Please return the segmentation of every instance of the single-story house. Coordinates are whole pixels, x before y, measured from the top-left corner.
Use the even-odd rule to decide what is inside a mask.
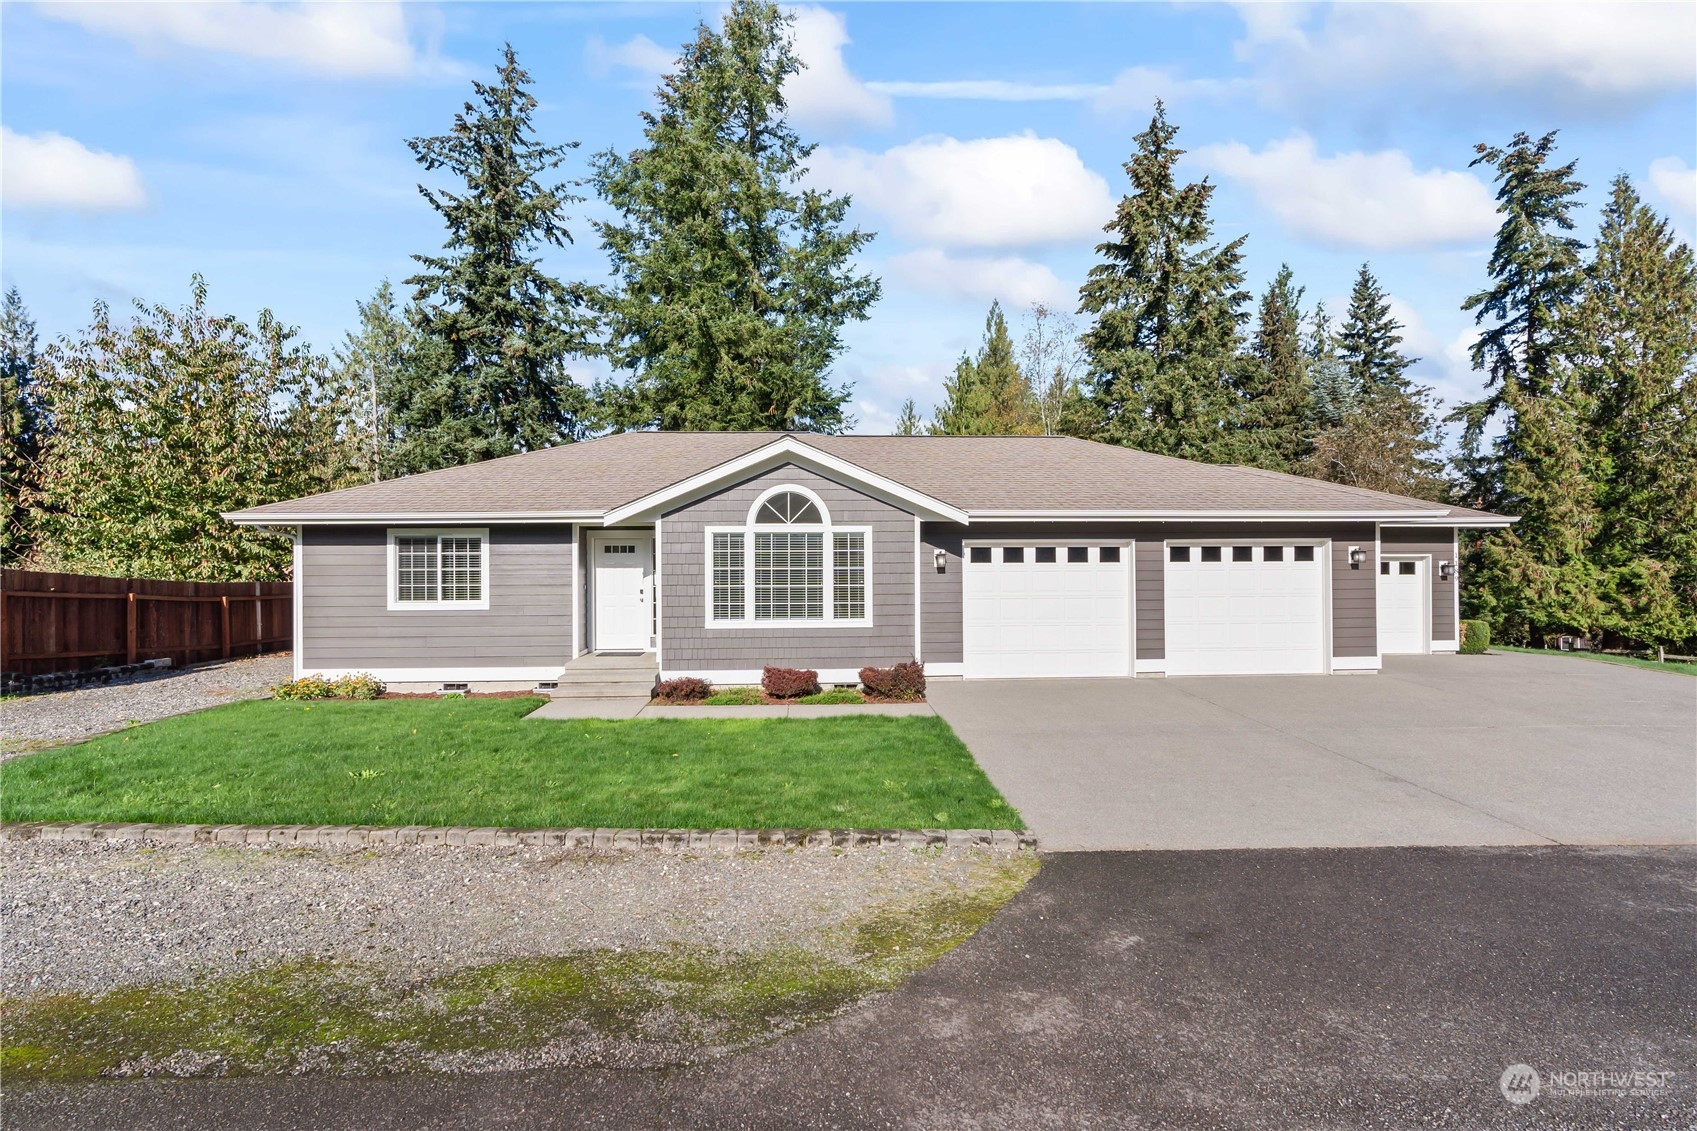
[[[296,673],[370,672],[393,685],[548,685],[577,659],[610,652],[642,655],[662,677],[699,676],[722,684],[755,683],[764,664],[816,668],[824,682],[854,682],[861,667],[921,659],[932,678],[1054,677],[1376,672],[1385,654],[1456,651],[1458,639],[1458,529],[1507,526],[1513,518],[1257,469],[1209,465],[1066,437],[930,437],[634,432],[251,508],[225,517],[295,533]]]

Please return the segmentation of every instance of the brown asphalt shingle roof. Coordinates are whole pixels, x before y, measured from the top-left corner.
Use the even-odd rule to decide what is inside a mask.
[[[1257,469],[1210,465],[1067,437],[917,437],[792,435],[796,440],[972,514],[1012,510],[1165,512],[1225,511],[1380,512],[1435,518],[1444,505]],[[717,432],[681,433],[629,433],[237,511],[243,521],[294,521],[382,515],[543,516],[597,515],[644,497],[777,440],[782,434]],[[1497,518],[1463,508],[1447,508],[1452,518]]]

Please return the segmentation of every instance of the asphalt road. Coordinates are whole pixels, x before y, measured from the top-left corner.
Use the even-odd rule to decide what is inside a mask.
[[[7,1097],[6,1127],[198,1128],[649,1127],[1097,1127],[1272,1128],[1689,1127],[1697,1125],[1697,848],[1510,847],[1065,854],[1054,857],[1020,897],[976,937],[894,994],[776,1045],[690,1070],[656,1073],[556,1071],[504,1076],[111,1083]],[[1566,1073],[1673,1072],[1638,1096],[1557,1094],[1595,1081]],[[1510,1105],[1498,1088],[1505,1068],[1521,1062],[1539,1071],[1543,1090],[1530,1104]]]

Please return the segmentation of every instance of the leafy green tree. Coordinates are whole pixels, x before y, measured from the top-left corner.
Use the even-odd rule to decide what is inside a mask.
[[[1021,342],[1019,364],[1033,393],[1041,430],[1045,435],[1072,434],[1085,407],[1079,376],[1084,362],[1084,354],[1074,320],[1065,311],[1056,311],[1043,302],[1033,303],[1028,312],[1026,330]]]
[[[937,408],[930,432],[935,435],[1039,435],[1042,430],[1032,389],[1015,355],[1015,347],[999,302],[993,302],[986,318],[984,337],[976,357],[961,356],[953,377],[944,381],[945,402]]]
[[[4,435],[0,437],[0,561],[9,567],[25,560],[33,544],[35,516],[22,500],[37,486],[39,452],[50,428],[50,420],[42,401],[37,379],[38,345],[36,329],[16,288],[8,289],[0,313],[0,412],[4,412]]]
[[[467,101],[446,135],[410,139],[407,144],[427,172],[446,171],[464,182],[463,191],[419,189],[449,231],[441,255],[414,255],[423,270],[405,281],[416,288],[416,324],[444,353],[444,368],[411,373],[392,388],[387,407],[390,426],[405,440],[406,470],[423,470],[512,454],[573,440],[582,433],[588,393],[567,374],[567,359],[589,352],[589,319],[581,312],[582,295],[542,270],[538,252],[571,241],[566,225],[566,206],[579,201],[563,184],[544,184],[544,175],[559,167],[576,143],[544,145],[535,138],[532,119],[538,103],[528,89],[531,79],[506,45],[496,83],[473,82],[475,101]]]
[[[894,435],[907,436],[920,435],[924,433],[924,425],[919,415],[913,398],[907,398],[903,403],[895,428]]]
[[[719,31],[702,26],[658,91],[659,111],[644,114],[646,146],[627,156],[609,151],[595,157],[593,184],[619,218],[596,224],[618,283],[595,293],[608,330],[608,356],[632,378],[626,386],[605,391],[615,425],[685,430],[749,429],[842,430],[848,390],[828,384],[829,369],[842,350],[841,329],[849,320],[863,320],[881,292],[877,280],[854,270],[853,259],[873,235],[845,225],[850,199],[800,185],[813,144],[803,142],[787,118],[784,84],[802,65],[792,46],[789,15],[765,0],[734,0]]]
[[[1458,467],[1465,501],[1491,509],[1512,508],[1515,504],[1503,481],[1503,461],[1513,456],[1517,430],[1512,415],[1494,453],[1484,451],[1484,434],[1493,416],[1507,408],[1504,389],[1513,382],[1531,397],[1548,395],[1559,350],[1563,313],[1580,288],[1582,241],[1562,234],[1573,229],[1574,198],[1585,186],[1574,178],[1575,162],[1553,167],[1556,131],[1535,140],[1517,132],[1506,149],[1480,143],[1473,165],[1487,164],[1496,171],[1498,211],[1503,216],[1487,266],[1491,284],[1462,303],[1483,328],[1472,350],[1473,367],[1487,374],[1487,398],[1458,408],[1448,418],[1463,425]]]
[[[38,557],[44,564],[86,572],[188,580],[286,579],[292,558],[288,538],[223,521],[219,513],[347,485],[355,466],[341,428],[349,407],[325,360],[294,340],[294,332],[263,310],[254,326],[208,309],[206,283],[197,274],[192,281],[192,303],[179,311],[137,303],[134,322],[115,325],[104,302],[95,306],[92,325],[75,338],[51,345],[40,355],[40,389],[57,424],[42,449],[40,483],[31,500],[41,517]]]
[[[1250,357],[1235,368],[1240,403],[1235,421],[1256,454],[1253,464],[1278,471],[1293,471],[1308,453],[1310,424],[1313,413],[1307,361],[1303,351],[1301,301],[1305,289],[1295,285],[1290,266],[1283,265],[1260,299],[1256,328],[1250,343]]]
[[[1173,171],[1182,151],[1173,143],[1178,131],[1158,102],[1150,126],[1135,138],[1137,148],[1124,166],[1131,185],[1106,228],[1109,238],[1095,249],[1101,261],[1091,269],[1080,293],[1080,311],[1095,318],[1084,336],[1095,426],[1101,439],[1151,451],[1213,462],[1234,462],[1243,455],[1242,434],[1233,427],[1237,398],[1233,384],[1247,293],[1243,288],[1242,248],[1246,237],[1214,245],[1209,209],[1214,187],[1205,180],[1179,186]]]

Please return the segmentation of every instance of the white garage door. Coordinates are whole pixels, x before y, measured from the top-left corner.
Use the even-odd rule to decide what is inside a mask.
[[[1377,614],[1379,649],[1382,654],[1414,654],[1430,652],[1428,598],[1430,591],[1426,572],[1428,561],[1424,558],[1382,559],[1377,580]]]
[[[1317,673],[1326,671],[1328,650],[1325,646],[1324,581],[1325,547],[1313,545],[1253,545],[1199,542],[1168,545],[1165,578],[1165,630],[1166,668],[1168,675]]]
[[[963,674],[969,678],[1057,676],[1122,676],[1130,674],[1130,566],[1132,554],[1130,545],[1072,545],[1038,542],[967,546],[963,571]]]

